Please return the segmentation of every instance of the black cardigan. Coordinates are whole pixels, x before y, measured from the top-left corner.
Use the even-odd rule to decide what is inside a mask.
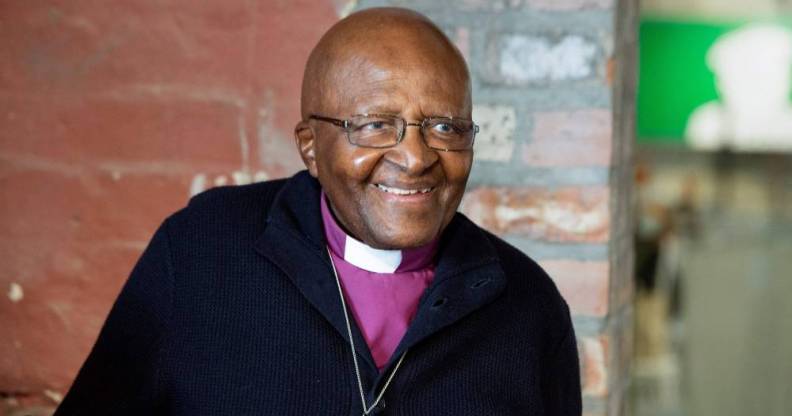
[[[240,186],[215,188],[193,197],[187,207],[166,218],[141,256],[114,305],[96,343],[55,416],[70,415],[362,415],[341,304],[326,252],[319,207],[319,183],[304,171],[289,179]],[[435,279],[422,297],[416,316],[393,356],[409,351],[375,413],[398,415],[581,415],[578,355],[568,308],[551,280],[536,263],[514,248],[457,213],[441,238]],[[369,404],[395,364],[393,358],[380,375],[353,319],[353,333]]]

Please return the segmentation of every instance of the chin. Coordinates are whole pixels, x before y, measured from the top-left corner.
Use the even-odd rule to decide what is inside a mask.
[[[406,249],[420,247],[431,242],[441,234],[448,221],[437,222],[441,218],[417,218],[398,214],[391,211],[388,215],[376,216],[377,220],[364,223],[368,230],[369,241],[365,243],[374,248],[385,249]]]
[[[431,241],[431,239],[426,241],[404,240],[399,239],[397,240],[383,240],[377,243],[369,246],[376,249],[385,250],[398,250],[409,249],[419,247]]]
[[[404,230],[400,230],[392,234],[388,233],[373,233],[370,246],[374,248],[390,250],[415,248],[429,243],[437,236],[417,232],[413,233],[409,232],[404,232]]]

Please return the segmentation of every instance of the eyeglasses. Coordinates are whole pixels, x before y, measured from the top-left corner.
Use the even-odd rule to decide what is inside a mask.
[[[472,149],[475,136],[480,129],[472,120],[453,117],[429,117],[424,119],[419,123],[410,123],[398,116],[383,114],[358,114],[344,120],[316,115],[309,116],[309,118],[331,123],[344,129],[349,143],[356,146],[371,148],[386,148],[395,146],[402,141],[407,126],[415,126],[420,128],[426,144],[433,149],[443,151],[459,151]]]

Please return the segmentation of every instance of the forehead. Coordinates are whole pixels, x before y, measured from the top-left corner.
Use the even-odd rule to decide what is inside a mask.
[[[380,112],[400,113],[414,107],[426,115],[444,115],[467,116],[470,111],[470,87],[466,67],[455,55],[446,53],[427,54],[423,51],[404,51],[395,55],[393,51],[383,45],[382,53],[369,53],[351,54],[338,60],[332,67],[328,68],[327,88],[335,92],[329,95],[335,98],[334,106],[337,110],[345,113]]]

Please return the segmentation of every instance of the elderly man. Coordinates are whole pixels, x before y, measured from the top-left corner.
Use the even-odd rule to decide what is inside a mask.
[[[306,68],[302,94],[302,120],[295,127],[296,144],[307,169],[288,179],[235,187],[216,188],[194,197],[187,207],[167,218],[157,231],[117,299],[95,346],[56,415],[432,415],[580,415],[581,404],[576,342],[567,306],[548,276],[530,258],[456,213],[471,169],[476,126],[471,119],[471,86],[463,57],[436,26],[420,14],[400,9],[371,9],[351,15],[331,28],[312,52]]]

